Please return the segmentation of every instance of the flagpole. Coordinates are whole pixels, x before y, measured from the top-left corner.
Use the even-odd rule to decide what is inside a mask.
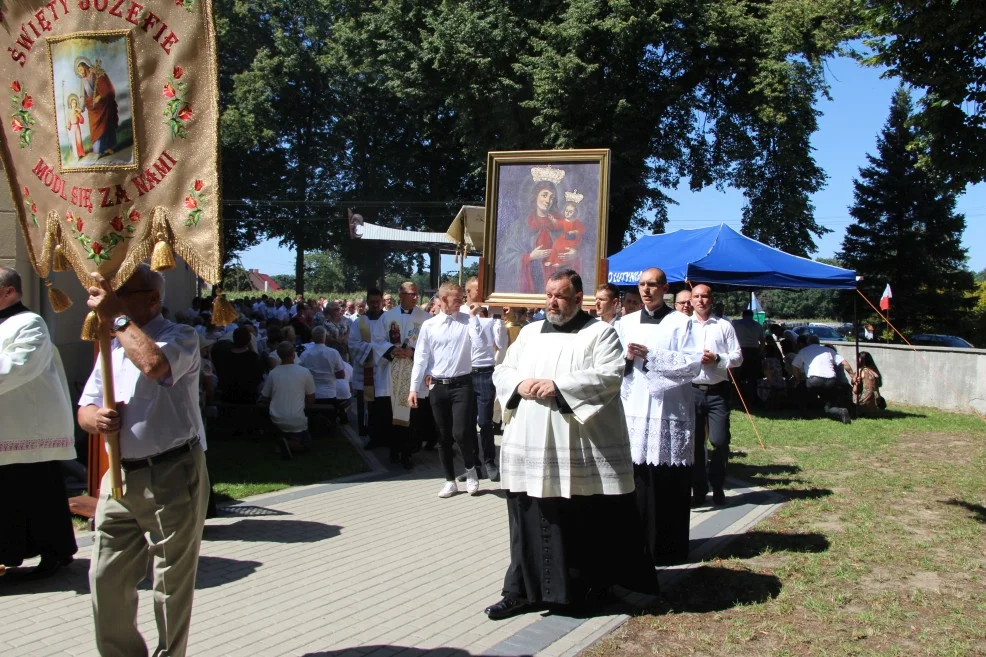
[[[853,321],[855,344],[855,368],[856,376],[859,377],[859,338],[858,309],[857,300],[858,294],[853,295]],[[855,391],[854,398],[855,403],[858,407],[860,399],[861,386],[855,384],[853,387]],[[864,277],[856,276],[856,291],[858,292],[859,281]]]

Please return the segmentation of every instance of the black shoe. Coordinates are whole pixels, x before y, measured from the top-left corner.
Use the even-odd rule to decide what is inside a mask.
[[[841,420],[844,424],[848,425],[852,422],[851,418],[850,413],[846,408],[841,413]]]
[[[412,470],[413,466],[410,456],[404,456],[400,461],[403,467],[407,470]]]
[[[701,495],[693,495],[691,502],[691,508],[697,508],[705,505],[706,501],[706,493]]]
[[[500,601],[488,607],[484,610],[490,620],[502,620],[523,613],[528,610],[531,606],[527,601],[509,596],[504,596]]]
[[[51,557],[43,556],[40,563],[33,570],[26,574],[24,578],[31,580],[44,579],[52,576],[64,567],[72,563],[73,557]]]
[[[498,469],[495,465],[489,464],[486,467],[487,473],[491,482],[500,482],[500,474]]]
[[[285,436],[279,434],[276,439],[278,448],[283,460],[293,460],[293,455],[290,446]]]
[[[721,488],[713,488],[713,505],[717,506],[721,506],[725,505],[725,499],[724,490]]]

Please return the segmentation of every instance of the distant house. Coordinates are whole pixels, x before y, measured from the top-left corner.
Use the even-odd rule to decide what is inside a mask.
[[[248,273],[251,286],[253,290],[265,293],[281,291],[282,289],[275,280],[268,275],[260,272],[256,269],[250,269]]]

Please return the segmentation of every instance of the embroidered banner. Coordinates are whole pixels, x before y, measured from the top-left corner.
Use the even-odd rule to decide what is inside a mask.
[[[6,54],[0,67],[0,83],[9,91],[2,133],[2,157],[15,207],[35,269],[45,278],[52,266],[67,261],[85,286],[97,270],[118,288],[151,253],[157,242],[165,242],[210,283],[219,283],[221,268],[221,211],[218,165],[218,91],[215,37],[211,1],[199,0],[1,0],[0,11]]]

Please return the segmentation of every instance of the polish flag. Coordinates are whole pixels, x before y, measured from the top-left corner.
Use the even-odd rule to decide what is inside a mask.
[[[886,287],[880,300],[879,307],[884,311],[888,311],[890,307],[892,296],[892,292],[889,282]]]

